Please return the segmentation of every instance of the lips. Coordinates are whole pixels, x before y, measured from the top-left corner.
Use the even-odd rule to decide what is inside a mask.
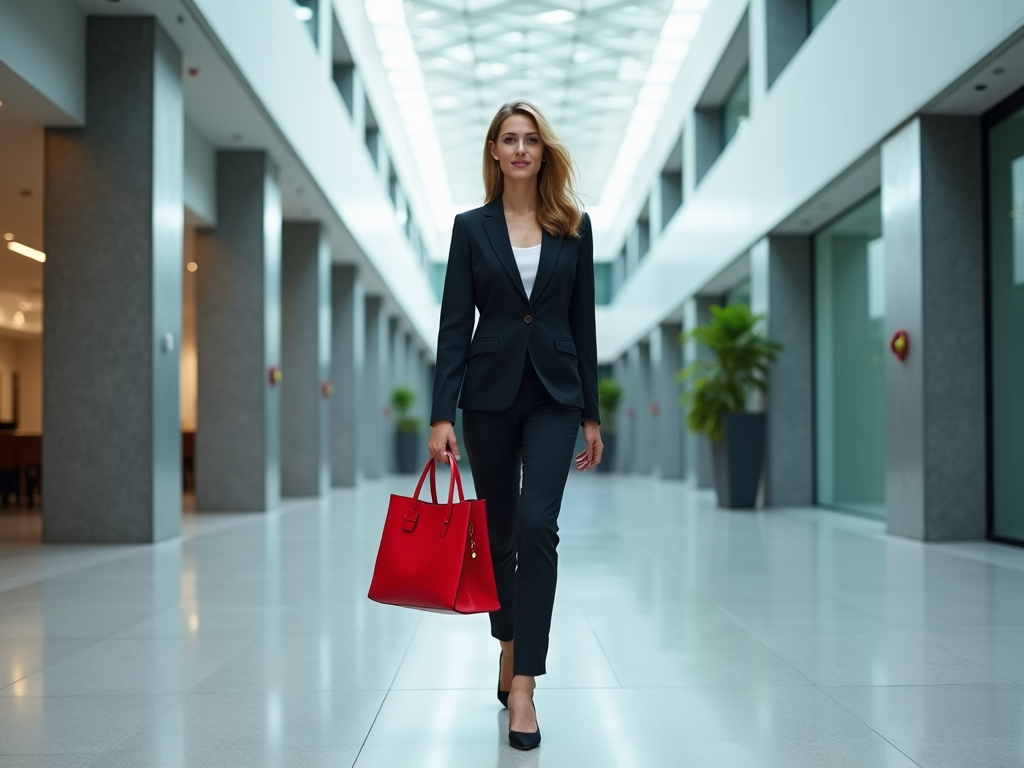
[[[528,162],[523,161],[519,161],[517,162],[513,162],[512,165],[518,168],[524,168],[530,165],[530,163]]]

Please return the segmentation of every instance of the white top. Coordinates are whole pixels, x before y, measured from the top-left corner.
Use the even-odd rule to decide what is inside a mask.
[[[524,288],[528,297],[531,296],[538,269],[542,245],[539,244],[533,247],[521,248],[511,246],[519,271]]]

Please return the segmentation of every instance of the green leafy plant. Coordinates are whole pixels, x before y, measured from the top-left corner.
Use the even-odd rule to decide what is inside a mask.
[[[690,381],[690,386],[681,397],[682,403],[688,407],[687,424],[691,431],[704,433],[717,443],[724,438],[724,416],[729,413],[744,412],[748,395],[753,390],[765,392],[767,388],[766,377],[768,367],[782,349],[781,345],[767,338],[760,329],[764,315],[754,315],[746,305],[736,304],[725,307],[711,306],[712,320],[684,335],[684,340],[692,339],[709,348],[715,355],[715,360],[697,360],[678,374],[681,381]]]
[[[398,386],[391,393],[391,404],[397,414],[396,422],[397,430],[402,433],[417,433],[420,428],[420,418],[409,415],[409,411],[416,399],[416,395],[413,389],[407,386]]]
[[[615,379],[609,377],[600,379],[598,384],[599,408],[602,421],[602,429],[607,434],[614,434],[616,427],[616,414],[624,391],[622,387]]]

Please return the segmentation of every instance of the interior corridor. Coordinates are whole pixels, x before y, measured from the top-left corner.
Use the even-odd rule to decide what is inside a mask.
[[[819,510],[783,509],[735,513],[716,509],[713,496],[676,481],[590,474],[571,477],[562,514],[560,577],[548,667],[536,694],[545,747],[529,754],[506,748],[507,715],[494,698],[498,652],[484,617],[439,616],[377,605],[365,598],[389,492],[411,493],[412,479],[393,476],[265,514],[186,515],[183,536],[153,545],[40,547],[31,541],[32,516],[0,515],[0,762],[5,768],[151,766],[452,767],[484,766],[778,768],[845,766],[853,768],[1020,766],[1024,754],[1024,550],[987,543],[929,545],[888,536],[879,522]]]

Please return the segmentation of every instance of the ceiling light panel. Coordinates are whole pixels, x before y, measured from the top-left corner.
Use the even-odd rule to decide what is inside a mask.
[[[401,65],[402,76],[392,80],[411,90],[420,76],[439,144],[434,156],[443,159],[446,190],[439,197],[428,177],[432,198],[450,200],[456,210],[478,205],[484,196],[480,176],[480,156],[489,120],[502,102],[522,96],[537,103],[569,146],[580,169],[581,192],[588,207],[613,201],[612,184],[624,186],[623,176],[643,155],[689,44],[695,34],[707,0],[395,0],[366,0],[366,7],[381,40],[381,27],[392,30],[386,64]],[[421,62],[416,68],[409,67],[408,49],[398,50],[401,36]],[[450,226],[451,208],[436,211],[442,226]]]

